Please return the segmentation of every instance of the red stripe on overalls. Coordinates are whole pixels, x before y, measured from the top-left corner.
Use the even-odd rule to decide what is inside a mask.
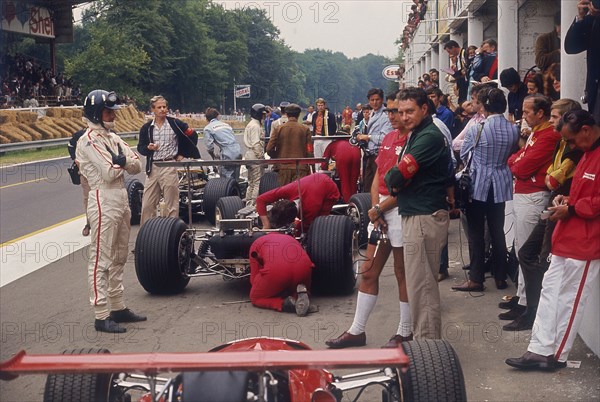
[[[578,305],[582,295],[591,261],[587,261],[584,270],[578,289],[575,300],[573,308],[565,334],[557,351],[554,358],[558,359],[562,353],[565,344],[569,336],[572,326],[574,320],[577,312]]]
[[[97,281],[97,272],[99,260],[100,250],[100,244],[101,222],[101,218],[102,214],[101,211],[101,207],[99,199],[99,190],[97,188],[96,193],[98,213],[98,221],[96,241],[96,253],[94,269],[94,277],[93,286],[95,298],[94,299],[94,305],[96,305],[98,300]]]

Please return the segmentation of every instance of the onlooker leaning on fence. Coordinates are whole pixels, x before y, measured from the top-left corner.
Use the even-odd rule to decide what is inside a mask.
[[[185,157],[197,159],[201,157],[197,146],[198,134],[183,121],[167,116],[168,110],[167,100],[159,94],[150,99],[151,109],[154,114],[154,119],[144,124],[140,130],[137,149],[140,154],[146,156],[146,172],[147,176],[142,201],[141,224],[156,215],[161,194],[162,192],[168,217],[177,217],[179,212],[179,194],[177,169],[173,167],[161,167],[154,165],[154,162],[181,160]]]
[[[238,160],[242,159],[241,148],[230,125],[217,119],[220,114],[218,110],[214,108],[208,108],[205,112],[206,119],[209,123],[203,130],[205,144],[208,152],[214,160],[217,156],[214,151],[214,145],[216,144],[220,151],[220,158],[222,161],[229,160]],[[220,166],[219,172],[221,177],[232,178],[238,181],[241,165],[230,165],[224,164]]]

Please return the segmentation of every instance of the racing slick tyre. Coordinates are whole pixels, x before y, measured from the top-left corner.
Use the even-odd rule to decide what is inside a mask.
[[[278,172],[270,171],[264,174],[261,178],[259,184],[259,189],[258,194],[260,195],[276,188],[280,187],[278,176]]]
[[[244,203],[239,196],[227,196],[219,199],[216,205],[215,214],[215,222],[218,223],[222,219],[235,219],[238,211],[244,207]]]
[[[48,375],[46,380],[43,399],[44,402],[67,402],[100,401],[107,402],[116,400],[116,395],[111,395],[111,391],[113,379],[113,374],[54,374]],[[68,350],[63,352],[62,355],[99,354],[105,354],[110,353],[107,349],[99,348],[84,348],[86,349]]]
[[[183,291],[190,279],[186,272],[191,260],[193,241],[192,236],[185,230],[189,227],[181,219],[172,217],[155,217],[145,222],[140,229],[137,236],[135,250],[135,270],[139,282],[148,293],[155,294],[174,294]]]
[[[128,198],[128,202],[131,212],[130,225],[139,225],[141,218],[141,213],[142,201],[144,186],[137,178],[131,177],[126,180],[125,184]]]
[[[240,190],[238,182],[232,178],[215,178],[208,181],[204,189],[203,200],[203,207],[204,215],[212,225],[215,225],[215,212],[217,203],[220,198],[228,196],[240,196]]]
[[[357,240],[359,248],[366,248],[368,243],[368,225],[370,221],[368,215],[368,211],[371,207],[371,197],[370,193],[358,193],[351,196],[347,210],[347,214],[353,221],[357,230]]]
[[[407,373],[400,375],[404,400],[415,401],[467,401],[466,388],[462,369],[457,354],[446,340],[422,339],[414,341],[403,342],[402,346],[410,361]]]
[[[356,279],[353,267],[353,238],[354,225],[351,219],[344,215],[330,215],[315,218],[310,227],[307,238],[307,252],[315,265],[312,276],[312,289],[314,293],[325,295],[349,294],[353,291]]]

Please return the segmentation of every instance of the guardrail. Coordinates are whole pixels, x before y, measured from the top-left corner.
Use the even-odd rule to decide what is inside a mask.
[[[68,138],[63,138],[55,139],[21,142],[5,144],[0,144],[0,155],[4,155],[5,153],[18,151],[29,150],[40,150],[44,148],[54,147],[61,146],[66,146],[71,138],[67,137]],[[127,132],[125,133],[120,133],[119,135],[124,138],[137,138],[139,133],[137,132]]]
[[[62,146],[66,146],[70,140],[70,136],[66,138],[32,141],[11,143],[7,144],[0,144],[0,156],[10,152],[29,150],[40,150],[44,148]],[[138,138],[139,132],[126,132],[122,133],[117,134],[124,138]],[[234,129],[234,133],[240,134],[244,131],[240,129]],[[195,129],[200,133],[202,133],[203,129]]]

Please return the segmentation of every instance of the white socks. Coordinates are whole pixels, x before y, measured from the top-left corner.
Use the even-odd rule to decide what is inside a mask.
[[[397,332],[397,334],[407,338],[412,332],[412,320],[410,310],[409,303],[400,301],[400,320]]]
[[[355,315],[352,325],[348,331],[351,335],[358,335],[365,332],[366,323],[370,315],[376,304],[378,296],[365,293],[359,291],[357,298],[357,304],[356,308]]]

